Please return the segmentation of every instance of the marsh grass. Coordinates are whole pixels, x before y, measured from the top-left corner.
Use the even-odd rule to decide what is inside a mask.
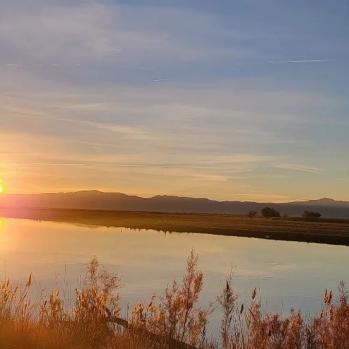
[[[138,304],[134,309],[132,313],[131,322],[132,326],[138,328],[144,328],[148,331],[157,335],[165,342],[170,338],[196,346],[202,347],[206,342],[206,328],[210,309],[205,309],[201,308],[197,305],[203,285],[203,275],[201,271],[197,270],[198,257],[192,251],[187,260],[187,265],[186,272],[180,284],[175,281],[167,287],[162,297],[157,301],[154,296],[146,306],[142,303]]]
[[[213,306],[203,308],[199,306],[199,299],[204,283],[203,273],[198,269],[198,257],[192,252],[188,258],[186,271],[180,282],[173,281],[159,298],[154,296],[147,302],[136,305],[127,321],[120,319],[120,278],[116,275],[109,273],[101,267],[96,259],[92,260],[87,269],[81,287],[75,290],[74,304],[67,309],[59,290],[54,290],[38,304],[31,301],[32,275],[25,284],[19,287],[6,280],[0,283],[0,348],[19,349],[110,349],[118,348],[133,349],[173,349],[177,348],[234,349],[349,349],[349,310],[348,297],[343,282],[339,287],[337,300],[331,291],[325,291],[322,308],[315,317],[307,321],[302,313],[293,311],[287,316],[262,311],[257,289],[252,290],[250,300],[246,303],[240,302],[239,296],[234,292],[232,276],[228,277],[221,294],[214,305],[220,309],[222,316],[220,329],[221,339],[216,343],[210,343],[207,338],[206,328]]]

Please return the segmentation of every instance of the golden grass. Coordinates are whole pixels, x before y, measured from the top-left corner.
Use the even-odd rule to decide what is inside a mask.
[[[342,349],[349,348],[349,308],[348,297],[343,282],[339,286],[338,299],[334,300],[332,291],[325,291],[322,308],[317,315],[307,321],[301,312],[293,312],[284,318],[280,314],[266,313],[262,311],[256,290],[252,290],[250,301],[246,304],[240,303],[239,297],[234,291],[232,277],[228,277],[224,288],[215,305],[220,308],[222,315],[220,332],[222,338],[211,344],[206,337],[206,328],[212,306],[206,309],[199,307],[198,302],[203,286],[203,274],[198,268],[198,257],[192,252],[188,258],[186,272],[180,282],[174,282],[165,289],[163,296],[158,298],[152,297],[149,302],[136,305],[127,321],[120,320],[119,294],[120,280],[118,276],[109,273],[100,267],[97,260],[93,259],[89,265],[81,288],[75,291],[75,298],[73,306],[67,308],[58,290],[53,290],[48,297],[35,305],[30,298],[30,291],[32,287],[32,276],[23,287],[16,286],[7,280],[0,283],[0,348],[17,349],[110,349],[118,348],[133,349],[161,349],[194,348],[217,349]]]

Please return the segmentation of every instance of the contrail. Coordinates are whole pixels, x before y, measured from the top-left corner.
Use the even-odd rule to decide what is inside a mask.
[[[293,60],[274,60],[268,61],[268,63],[275,64],[298,64],[317,63],[325,63],[329,61],[328,59],[297,59]]]

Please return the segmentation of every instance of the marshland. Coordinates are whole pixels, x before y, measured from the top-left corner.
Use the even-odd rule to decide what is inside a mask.
[[[95,226],[137,229],[147,229],[165,232],[175,232],[196,233],[217,235],[250,237],[279,240],[309,242],[343,245],[349,245],[349,219],[322,218],[306,219],[299,217],[280,217],[264,218],[256,211],[250,211],[256,214],[253,218],[248,215],[224,214],[162,212],[99,210],[75,209],[5,208],[0,206],[0,216],[11,218],[22,218],[42,221],[65,222]]]
[[[232,273],[227,277],[221,291],[216,300],[205,307],[199,305],[199,300],[204,284],[204,276],[199,267],[197,255],[192,250],[187,259],[184,274],[179,281],[173,280],[159,296],[154,295],[146,302],[142,301],[134,305],[126,319],[121,318],[120,295],[121,280],[117,274],[112,274],[100,266],[97,259],[93,258],[87,266],[79,288],[75,288],[67,306],[60,290],[55,288],[42,296],[40,300],[33,303],[30,295],[34,277],[30,274],[26,283],[21,285],[12,284],[10,279],[0,282],[0,342],[3,348],[40,348],[44,349],[112,348],[157,349],[234,348],[238,349],[271,348],[307,349],[328,348],[347,348],[349,344],[349,310],[348,295],[343,282],[339,284],[338,292],[334,294],[332,290],[326,290],[318,313],[309,319],[304,316],[301,311],[291,310],[287,316],[262,310],[260,295],[255,287],[251,292],[249,300],[242,300],[234,289],[234,282]],[[218,307],[222,316],[217,329],[220,336],[213,338],[208,337],[207,330],[210,314]]]
[[[99,226],[74,223],[52,222],[5,218],[0,223],[1,327],[0,343],[11,348],[171,348],[187,343],[197,348],[255,348],[257,342],[263,348],[346,348],[348,313],[344,283],[348,280],[347,267],[349,260],[348,247],[312,243],[279,241],[241,237],[183,233]],[[127,320],[128,327],[118,325],[115,320]]]

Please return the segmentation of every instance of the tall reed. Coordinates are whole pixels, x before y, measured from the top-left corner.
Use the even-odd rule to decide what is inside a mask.
[[[95,257],[88,266],[81,287],[75,290],[73,306],[66,306],[59,290],[54,290],[38,304],[31,302],[32,275],[23,286],[14,285],[8,279],[0,283],[0,348],[23,349],[110,349],[118,348],[133,349],[175,349],[180,348],[233,349],[349,349],[349,309],[348,296],[344,284],[340,282],[337,300],[331,290],[325,292],[322,308],[310,321],[300,312],[293,311],[287,316],[263,311],[257,290],[252,290],[250,300],[243,304],[233,288],[233,277],[229,276],[215,305],[220,309],[222,316],[220,327],[221,338],[212,343],[207,338],[206,330],[212,306],[204,308],[199,305],[199,300],[204,284],[203,274],[198,268],[198,256],[192,251],[188,258],[185,274],[179,282],[173,281],[158,298],[154,296],[146,303],[140,303],[135,306],[128,321],[120,319],[120,278],[116,275],[109,273],[99,265]]]

